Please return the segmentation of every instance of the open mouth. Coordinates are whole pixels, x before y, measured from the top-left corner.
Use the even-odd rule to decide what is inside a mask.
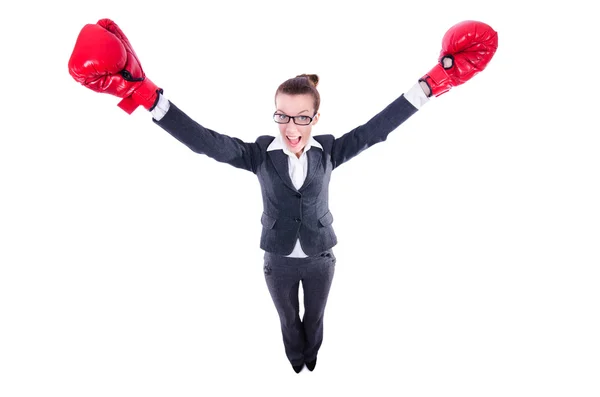
[[[295,146],[299,144],[301,140],[301,136],[297,137],[293,137],[287,136],[286,137],[291,146]]]

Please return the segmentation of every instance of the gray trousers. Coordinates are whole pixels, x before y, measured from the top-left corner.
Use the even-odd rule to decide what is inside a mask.
[[[301,365],[316,358],[323,339],[323,320],[325,308],[335,269],[336,260],[332,251],[328,250],[315,256],[304,258],[290,258],[266,252],[264,256],[264,272],[267,285],[280,319],[281,327],[286,355],[292,365]],[[299,309],[299,285],[302,281],[304,300],[304,314],[301,320]]]

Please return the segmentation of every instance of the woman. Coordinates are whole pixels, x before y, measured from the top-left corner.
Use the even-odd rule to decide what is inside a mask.
[[[263,201],[262,228],[260,246],[264,251],[264,272],[268,288],[279,316],[286,355],[296,373],[300,372],[305,364],[311,372],[315,368],[319,349],[323,339],[323,318],[336,260],[331,248],[338,242],[332,226],[333,219],[328,203],[328,187],[332,171],[367,148],[386,139],[388,135],[426,103],[431,96],[438,96],[463,83],[485,68],[497,49],[497,33],[487,25],[476,21],[464,21],[452,27],[444,37],[439,62],[412,87],[366,123],[338,138],[331,135],[312,136],[312,129],[319,119],[320,96],[317,87],[319,78],[315,75],[299,75],[284,82],[276,89],[274,118],[280,134],[259,136],[255,142],[245,142],[207,129],[190,118],[163,95],[163,91],[146,77],[140,63],[127,38],[113,21],[103,18],[96,24],[87,24],[80,33],[69,61],[69,73],[79,82],[91,89],[124,98],[118,105],[131,114],[140,104],[152,113],[153,121],[195,152],[256,174],[260,183]],[[304,298],[304,317],[300,319],[298,294],[301,281]]]

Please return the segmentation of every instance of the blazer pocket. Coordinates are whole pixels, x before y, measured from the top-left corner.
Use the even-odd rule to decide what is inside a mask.
[[[268,229],[272,229],[276,222],[276,218],[274,218],[270,216],[265,213],[263,213],[261,219],[261,223],[264,227]]]
[[[333,222],[333,217],[331,213],[331,212],[328,211],[325,215],[320,218],[319,221],[320,225],[324,227],[330,226]]]

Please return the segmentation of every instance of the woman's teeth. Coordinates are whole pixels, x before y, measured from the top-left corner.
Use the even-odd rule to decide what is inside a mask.
[[[287,138],[293,145],[294,143],[294,145],[299,143],[301,139],[301,137],[296,137],[294,138],[287,136]]]

